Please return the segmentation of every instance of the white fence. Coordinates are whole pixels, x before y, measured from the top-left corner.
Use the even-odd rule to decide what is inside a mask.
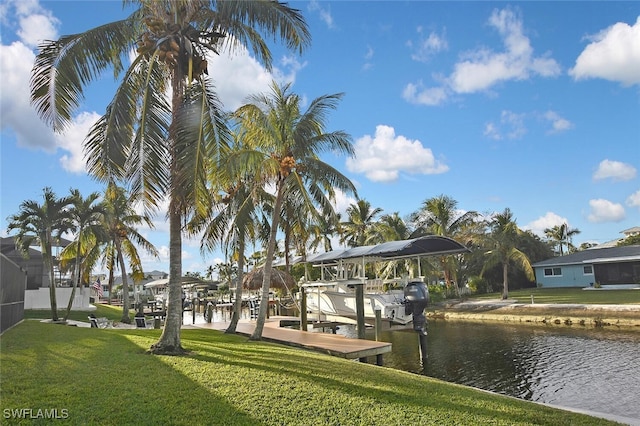
[[[25,290],[25,296],[24,309],[51,309],[50,298],[50,290],[47,286],[34,290]],[[90,294],[90,289],[86,288],[77,288],[72,306],[72,310],[91,310],[96,308],[90,302],[89,298]],[[68,304],[72,289],[71,287],[58,287],[56,290],[56,300],[58,309],[66,309]]]

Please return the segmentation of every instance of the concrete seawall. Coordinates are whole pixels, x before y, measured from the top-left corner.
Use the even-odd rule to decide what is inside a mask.
[[[525,304],[499,300],[454,303],[432,308],[427,314],[428,318],[432,320],[456,320],[485,322],[514,323],[527,325],[596,328],[594,327],[617,329],[634,330],[640,332],[640,304],[620,305],[544,304]]]

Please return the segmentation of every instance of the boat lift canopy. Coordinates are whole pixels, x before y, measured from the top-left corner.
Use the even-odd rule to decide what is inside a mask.
[[[456,241],[448,237],[431,235],[408,240],[391,241],[375,245],[363,246],[346,249],[341,249],[310,256],[307,258],[307,262],[312,264],[321,265],[334,264],[340,261],[355,261],[360,262],[364,260],[370,262],[392,260],[404,258],[454,254],[470,252],[468,248]]]

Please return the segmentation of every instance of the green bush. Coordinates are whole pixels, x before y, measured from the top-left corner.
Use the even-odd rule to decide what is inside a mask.
[[[441,302],[446,299],[445,298],[445,287],[442,286],[438,284],[432,284],[428,285],[429,294],[431,303],[436,303]]]
[[[478,276],[471,276],[468,281],[468,285],[470,289],[473,294],[482,294],[491,292],[493,290],[491,284],[485,278]]]

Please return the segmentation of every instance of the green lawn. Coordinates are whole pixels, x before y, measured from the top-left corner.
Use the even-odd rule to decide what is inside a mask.
[[[509,291],[509,298],[524,303],[530,303],[532,294],[536,303],[565,304],[640,304],[640,290],[583,290],[580,288],[533,288],[529,289]],[[489,293],[491,294],[473,295],[468,298],[472,299],[497,299],[501,298],[501,293]]]
[[[443,425],[573,425],[614,424],[603,420],[491,394],[413,374],[264,342],[253,342],[244,337],[208,330],[182,330],[183,346],[193,352],[188,356],[177,357],[148,355],[145,350],[158,339],[160,330],[96,329],[65,326],[26,320],[0,337],[0,361],[2,424],[16,424],[21,422],[11,417],[12,410],[30,409],[30,416],[53,410],[66,417],[66,424],[89,425],[223,424],[228,425]],[[45,424],[51,421],[23,420],[23,424]]]

